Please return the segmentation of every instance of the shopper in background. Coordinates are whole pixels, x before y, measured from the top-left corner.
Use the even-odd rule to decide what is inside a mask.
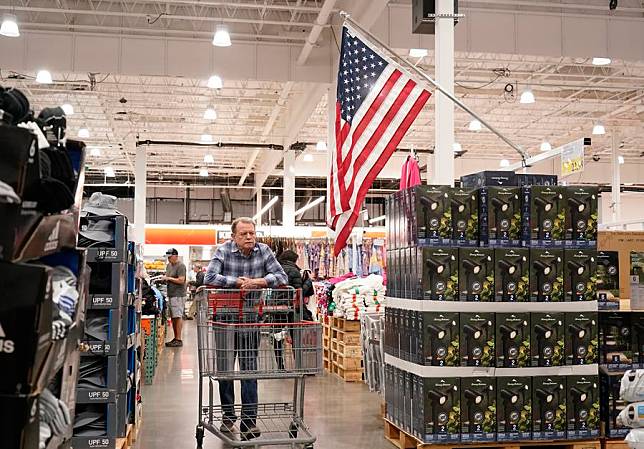
[[[293,250],[286,250],[279,255],[278,260],[288,277],[288,285],[299,291],[300,289],[300,294],[304,299],[311,294],[306,290],[303,276],[299,267],[296,263],[299,256]],[[303,317],[297,317],[308,321],[312,321],[312,314],[304,305],[303,310]],[[312,289],[312,282],[309,287]]]
[[[267,245],[256,242],[255,223],[250,217],[240,217],[232,222],[232,239],[218,247],[209,265],[205,278],[205,284],[221,288],[250,290],[285,285],[288,281],[287,276],[275,257],[272,251]],[[256,424],[258,397],[256,379],[243,379],[241,383],[242,403],[240,431],[242,439],[246,440],[259,437],[261,433]],[[238,355],[240,370],[256,370],[259,339],[254,333],[239,335],[235,342],[235,351]],[[233,380],[219,380],[219,393],[224,415],[221,428],[221,432],[232,432],[237,419],[234,408],[235,396]]]
[[[167,281],[167,295],[174,336],[173,340],[165,344],[169,347],[179,347],[183,346],[182,335],[183,318],[186,299],[187,294],[186,289],[186,267],[179,259],[177,249],[171,248],[166,253],[168,260],[168,264],[166,268],[166,275],[161,279]]]
[[[193,267],[194,276],[194,280],[191,280],[188,284],[191,288],[190,290],[191,294],[191,298],[189,307],[185,317],[184,318],[188,320],[193,320],[196,314],[197,309],[197,305],[196,294],[199,287],[204,285],[205,274],[200,264],[194,264]]]

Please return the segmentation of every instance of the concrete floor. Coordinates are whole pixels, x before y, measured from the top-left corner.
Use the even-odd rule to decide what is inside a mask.
[[[153,384],[143,388],[143,424],[136,448],[141,449],[192,449],[196,447],[195,432],[198,404],[198,367],[196,341],[196,325],[194,321],[186,322],[183,348],[166,348],[163,352]],[[379,417],[380,397],[375,393],[370,392],[364,383],[345,383],[335,376],[325,374],[312,378],[307,378],[305,402],[305,422],[317,437],[316,448],[343,449],[367,448],[372,449],[390,449],[394,447],[383,438],[383,420]],[[259,401],[287,401],[292,395],[292,382],[283,381],[260,381]],[[203,449],[223,448],[221,442],[213,435],[206,432]],[[239,383],[236,382],[237,398],[239,398]]]

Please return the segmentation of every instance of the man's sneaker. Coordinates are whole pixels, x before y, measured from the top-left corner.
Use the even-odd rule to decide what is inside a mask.
[[[252,426],[254,427],[247,428],[246,430],[242,430],[241,435],[240,435],[242,440],[247,441],[251,439],[257,438],[261,436],[261,432],[257,426]]]
[[[177,340],[173,338],[171,341],[165,343],[165,346],[168,347],[172,347],[174,343]]]
[[[234,431],[235,422],[231,420],[225,419],[224,419],[220,428],[221,433],[233,433]]]
[[[181,340],[177,340],[175,339],[168,343],[166,343],[167,348],[168,347],[181,347],[183,346],[183,342]]]

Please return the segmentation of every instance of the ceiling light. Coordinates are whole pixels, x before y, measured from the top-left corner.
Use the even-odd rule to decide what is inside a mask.
[[[416,58],[420,58],[424,57],[428,55],[428,51],[427,49],[413,48],[409,50],[409,56],[412,57]]]
[[[78,137],[81,138],[88,138],[90,137],[90,133],[87,127],[86,126],[82,126],[79,130],[78,133]]]
[[[202,134],[200,139],[202,143],[212,143],[213,141],[213,136],[209,134]]]
[[[93,157],[99,157],[101,156],[101,152],[100,148],[96,147],[92,147],[91,149],[90,147],[90,156]]]
[[[207,83],[207,87],[213,89],[220,89],[223,87],[223,83],[221,78],[220,77],[216,75],[211,75],[213,76],[210,76]]]
[[[454,142],[453,145],[453,151],[456,153],[462,152],[463,150],[461,144],[457,142]]]
[[[305,162],[313,162],[314,160],[313,154],[307,153],[303,155],[303,159],[301,159]]]
[[[316,144],[316,150],[319,151],[327,151],[327,145],[325,141],[318,141]]]
[[[619,155],[618,158],[618,163],[620,164],[624,164],[625,162],[624,157],[621,155]]]
[[[42,84],[50,84],[53,82],[51,74],[48,70],[38,70],[36,78],[36,82]]]
[[[383,221],[387,218],[385,217],[387,216],[384,215],[380,216],[369,219],[369,223],[372,224],[382,221]]]
[[[480,131],[482,128],[481,122],[479,121],[480,120],[474,119],[469,123],[468,128],[471,131]]]
[[[204,157],[204,162],[208,164],[214,164],[214,158],[212,154],[206,154]]]
[[[104,173],[105,177],[109,177],[111,178],[115,177],[115,173],[114,169],[110,166],[108,166],[104,168]]]
[[[279,198],[278,196],[274,196],[254,217],[253,215],[253,220],[257,220],[266,212],[277,202]]]
[[[216,120],[217,118],[217,114],[214,108],[209,107],[209,108],[206,109],[204,113],[203,118],[207,120]]]
[[[323,202],[326,198],[325,196],[321,196],[299,209],[294,212],[295,216],[299,215]]]
[[[551,145],[549,142],[545,141],[543,141],[540,146],[540,151],[544,152],[549,151],[552,149]]]
[[[593,135],[604,135],[605,133],[605,128],[602,122],[599,121],[594,124],[592,132]]]
[[[64,112],[67,116],[70,116],[74,114],[74,109],[72,105],[68,103],[66,103],[61,106],[61,107]]]
[[[611,63],[611,59],[606,57],[593,57],[592,60],[592,64],[597,66],[601,66],[610,64]]]
[[[19,28],[17,22],[16,16],[9,14],[4,15],[2,23],[0,27],[0,35],[8,37],[19,37],[20,35]]]
[[[229,33],[226,27],[222,25],[218,25],[216,28],[216,31],[213,38],[212,45],[220,47],[228,47],[232,45]]]
[[[201,168],[199,172],[199,176],[204,177],[208,177],[209,175],[208,170],[205,168]]]
[[[502,159],[500,162],[500,167],[508,167],[510,164],[509,160],[505,159]]]
[[[520,99],[520,103],[523,104],[530,104],[535,103],[535,97],[530,87],[527,87],[521,94]]]

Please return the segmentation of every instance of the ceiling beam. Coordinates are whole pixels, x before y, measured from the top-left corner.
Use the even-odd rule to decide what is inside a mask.
[[[306,42],[299,55],[296,64],[301,65],[305,64],[310,54],[317,42],[322,31],[326,25],[335,5],[336,0],[325,0],[316,19],[315,23],[308,36]]]

